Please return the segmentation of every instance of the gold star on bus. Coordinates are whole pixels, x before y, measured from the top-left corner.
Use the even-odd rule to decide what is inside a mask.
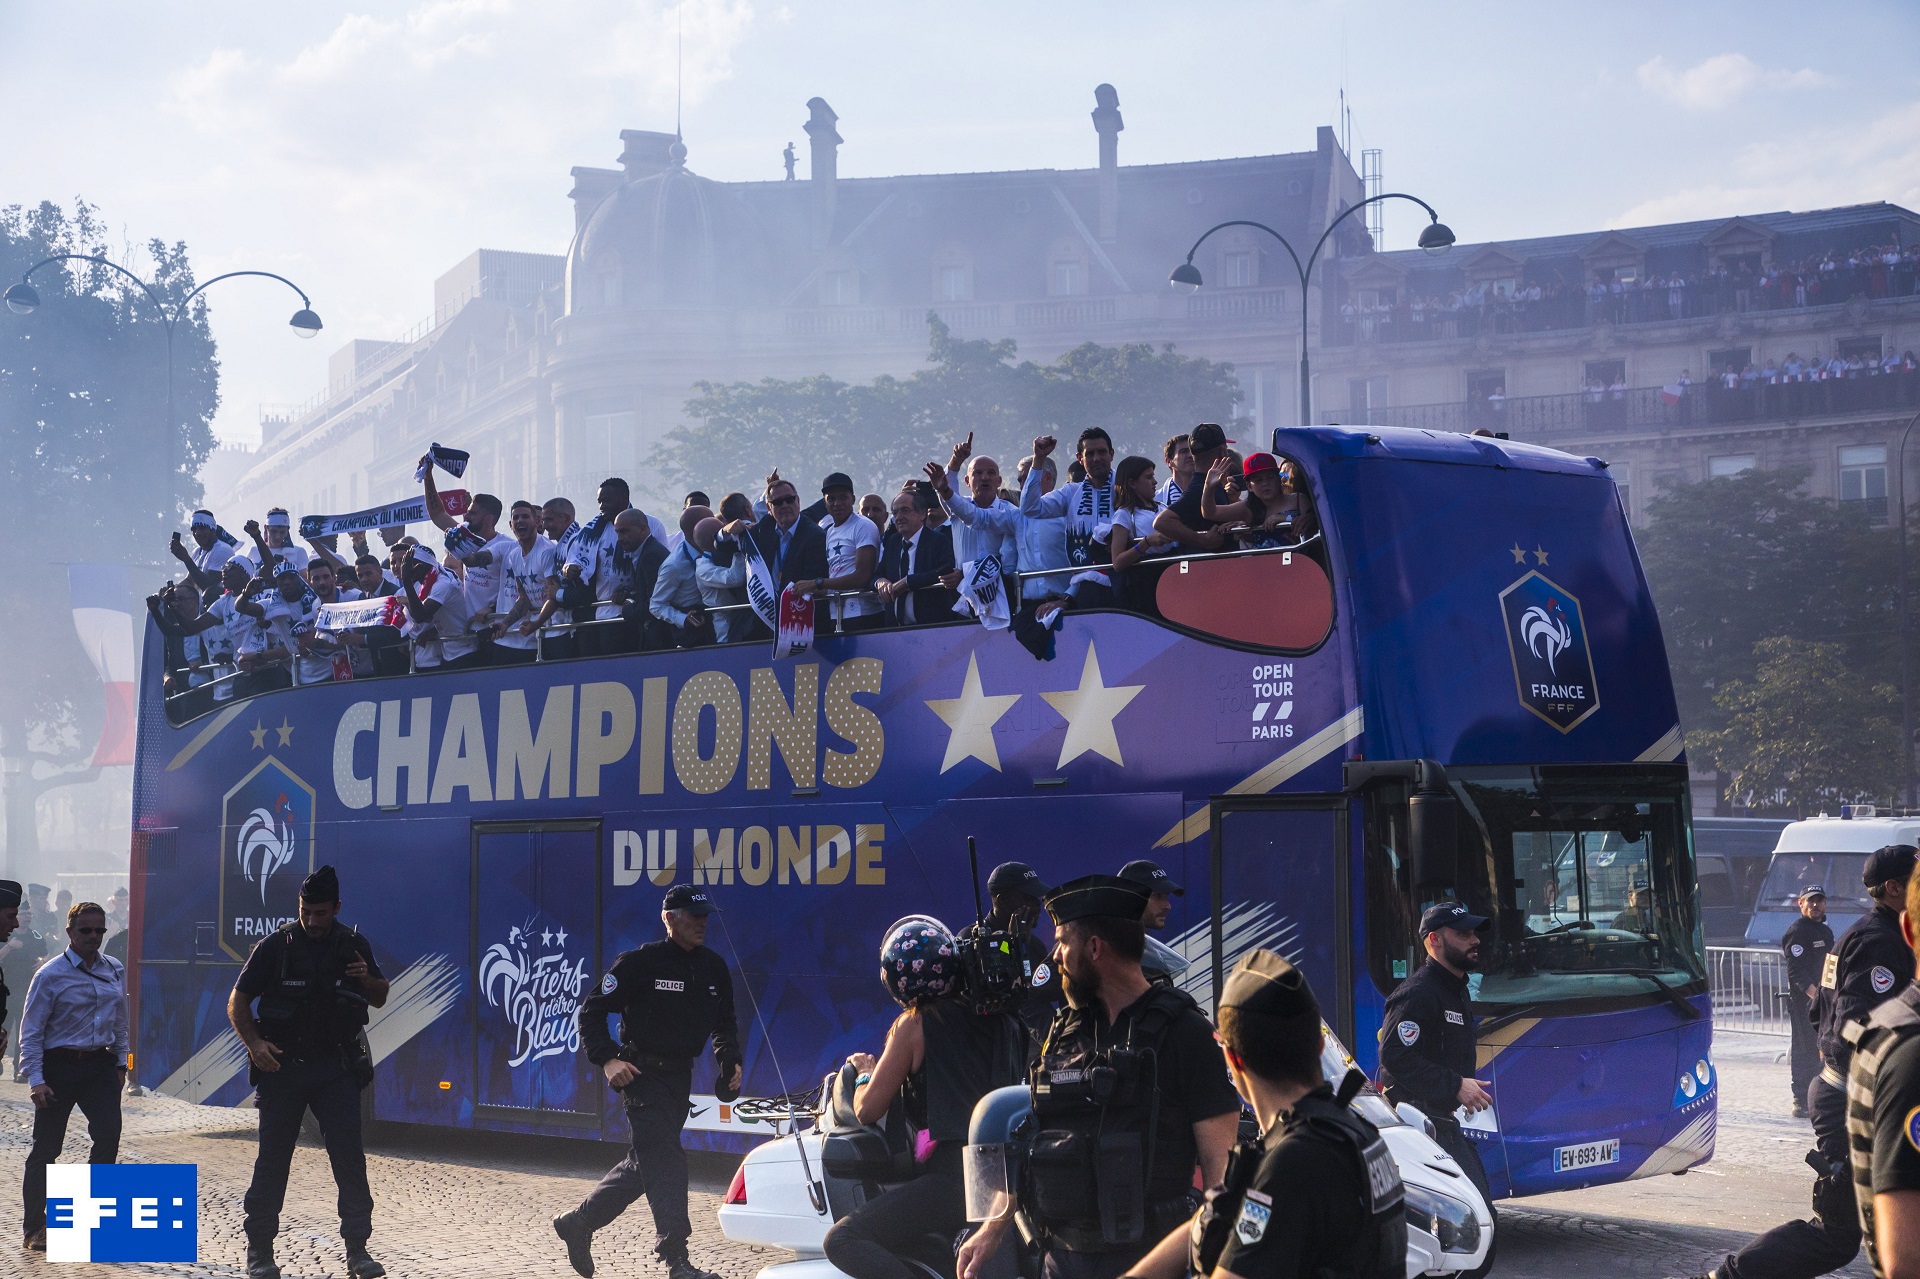
[[[1511,550],[1515,563],[1520,564],[1525,564],[1527,554],[1516,541]]]

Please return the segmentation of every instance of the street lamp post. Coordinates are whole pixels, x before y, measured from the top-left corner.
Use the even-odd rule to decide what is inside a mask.
[[[59,254],[43,259],[24,272],[19,280],[0,294],[10,312],[21,315],[31,314],[40,304],[40,296],[30,283],[30,276],[43,267],[62,261],[86,261],[110,268],[133,281],[149,298],[162,320],[166,338],[166,420],[164,434],[166,453],[166,515],[171,523],[178,513],[173,510],[176,474],[173,340],[175,328],[192,300],[216,282],[241,276],[260,276],[280,281],[300,296],[302,306],[288,322],[298,337],[313,338],[324,327],[304,291],[282,276],[269,272],[248,270],[224,273],[199,285],[171,308],[162,300],[153,287],[132,272],[106,258],[89,254]]]
[[[1333,231],[1344,219],[1370,204],[1388,199],[1407,199],[1419,205],[1430,215],[1430,224],[1419,233],[1418,246],[1431,254],[1442,253],[1455,243],[1455,234],[1439,220],[1437,212],[1422,199],[1403,193],[1384,193],[1363,200],[1344,210],[1329,223],[1304,264],[1286,238],[1266,224],[1247,220],[1233,220],[1216,225],[1200,236],[1179,266],[1171,273],[1169,282],[1176,291],[1192,294],[1203,285],[1202,275],[1193,262],[1194,255],[1205,241],[1216,232],[1230,227],[1247,226],[1266,232],[1285,248],[1296,269],[1301,289],[1301,315],[1299,387],[1300,391],[1300,426],[1311,426],[1311,395],[1308,348],[1308,327],[1310,315],[1308,288],[1310,274]]]
[[[1902,785],[1907,809],[1915,807],[1914,728],[1911,689],[1911,673],[1907,547],[1907,505],[1905,485],[1904,451],[1915,426],[1920,424],[1920,414],[1916,414],[1904,429],[1897,446],[1895,473],[1898,499],[1897,638],[1899,653],[1902,742]]]

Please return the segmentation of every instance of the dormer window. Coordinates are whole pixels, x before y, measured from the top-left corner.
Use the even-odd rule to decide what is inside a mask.
[[[1254,255],[1251,250],[1236,250],[1223,255],[1222,284],[1227,287],[1250,287],[1255,284]]]
[[[971,297],[970,270],[964,266],[941,266],[939,270],[938,296],[941,301],[965,301]]]
[[[931,288],[935,299],[942,302],[960,302],[972,300],[974,294],[974,275],[972,255],[963,244],[951,243],[939,246],[932,259]]]
[[[1069,296],[1084,293],[1086,282],[1084,265],[1077,261],[1056,261],[1050,265],[1048,293],[1053,296]]]
[[[843,268],[824,272],[821,279],[821,304],[825,306],[845,306],[856,305],[859,300],[859,273],[853,269]]]

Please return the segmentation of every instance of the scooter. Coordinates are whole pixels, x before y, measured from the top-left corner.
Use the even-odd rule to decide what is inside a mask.
[[[750,1151],[735,1174],[718,1214],[722,1231],[730,1240],[788,1250],[795,1258],[763,1267],[756,1279],[847,1279],[824,1256],[824,1237],[833,1223],[889,1186],[913,1177],[912,1138],[898,1106],[878,1125],[860,1125],[853,1112],[854,1072],[845,1067],[825,1079],[817,1099],[791,1104],[785,1099],[737,1104],[736,1114],[769,1124],[778,1136]],[[1488,1205],[1459,1164],[1436,1143],[1427,1117],[1408,1105],[1393,1107],[1369,1085],[1353,1096],[1352,1108],[1379,1129],[1398,1166],[1406,1190],[1407,1276],[1474,1276],[1490,1260],[1493,1243],[1493,1217]],[[934,1279],[951,1272],[952,1239],[929,1236],[918,1256],[902,1258]],[[1322,1060],[1324,1076],[1337,1083],[1357,1068],[1351,1055],[1329,1028]]]

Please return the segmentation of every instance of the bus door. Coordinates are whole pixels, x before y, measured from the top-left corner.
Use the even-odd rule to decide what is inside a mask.
[[[1260,947],[1279,953],[1303,970],[1322,1006],[1324,1018],[1351,1048],[1353,1029],[1349,937],[1348,796],[1334,795],[1219,800],[1211,808],[1212,992],[1246,951]]]
[[[596,988],[600,972],[600,826],[596,820],[474,823],[472,846],[472,963],[475,1016],[474,1118],[477,1127],[599,1130],[605,1086],[600,1072],[580,1049],[579,1006]]]

